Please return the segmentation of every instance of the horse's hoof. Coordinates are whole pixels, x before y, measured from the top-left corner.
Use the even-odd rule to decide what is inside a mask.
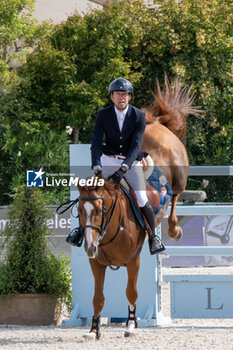
[[[178,226],[178,232],[176,236],[175,237],[171,237],[169,236],[170,239],[176,242],[177,242],[181,239],[183,235],[183,231],[181,227]]]
[[[90,333],[86,333],[86,334],[82,336],[87,340],[93,341],[96,340],[97,340],[101,337],[99,336],[98,338],[95,332],[88,332]]]
[[[183,234],[183,231],[181,227],[178,227],[178,233],[176,237],[175,236],[176,241],[178,241],[182,238]]]
[[[135,331],[125,331],[124,336],[125,337],[134,337],[135,335]]]
[[[129,324],[131,325],[128,325],[127,329],[124,334],[124,337],[131,337],[135,336],[135,325],[133,324]]]

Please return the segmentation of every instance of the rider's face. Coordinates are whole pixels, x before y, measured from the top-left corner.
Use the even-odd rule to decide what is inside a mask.
[[[131,98],[131,94],[127,93],[128,92],[115,91],[111,94],[111,98],[117,109],[121,111],[125,109],[127,106]]]

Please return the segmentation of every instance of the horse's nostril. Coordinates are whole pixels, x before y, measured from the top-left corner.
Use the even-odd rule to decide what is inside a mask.
[[[97,253],[97,247],[92,244],[91,245],[89,248],[86,244],[85,246],[85,250],[89,258],[95,258],[95,257]]]

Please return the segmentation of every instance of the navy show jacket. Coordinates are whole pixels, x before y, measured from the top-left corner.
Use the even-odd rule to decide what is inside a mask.
[[[132,164],[137,158],[140,159],[142,141],[146,125],[145,113],[137,108],[129,104],[121,133],[120,131],[114,107],[114,105],[107,107],[99,111],[96,119],[92,141],[91,146],[92,168],[96,165],[101,165],[100,157],[104,153],[110,155],[121,155],[126,157],[123,164],[127,164],[130,168]],[[103,139],[104,135],[106,140],[106,145],[103,145]]]

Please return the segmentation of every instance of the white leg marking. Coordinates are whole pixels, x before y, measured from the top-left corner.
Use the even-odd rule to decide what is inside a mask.
[[[134,310],[134,306],[131,304],[129,304],[130,310],[131,311],[133,312]]]
[[[90,332],[83,335],[83,337],[87,340],[95,340],[96,338],[96,334],[94,332]]]
[[[86,202],[84,205],[84,206],[86,213],[87,218],[86,221],[86,225],[91,225],[91,213],[94,208],[92,204],[90,202]],[[87,247],[88,249],[91,245],[92,241],[92,229],[91,227],[87,227],[86,230],[86,237]]]

